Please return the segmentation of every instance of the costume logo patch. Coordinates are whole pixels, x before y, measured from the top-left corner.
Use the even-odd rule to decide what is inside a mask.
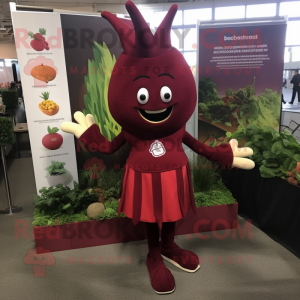
[[[158,157],[163,156],[166,152],[166,151],[164,146],[160,141],[156,140],[151,144],[149,151],[154,157]]]

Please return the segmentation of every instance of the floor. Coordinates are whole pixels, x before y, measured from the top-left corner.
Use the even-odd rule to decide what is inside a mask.
[[[13,215],[0,215],[0,255],[1,259],[0,276],[0,299],[11,300],[19,299],[28,300],[62,299],[66,300],[87,299],[152,299],[162,297],[169,299],[230,300],[234,299],[280,300],[284,299],[298,300],[300,292],[300,260],[283,247],[271,239],[265,234],[255,227],[251,227],[252,235],[247,233],[243,239],[238,233],[237,238],[233,238],[232,231],[226,239],[219,239],[210,234],[208,239],[200,239],[193,235],[176,237],[176,241],[180,246],[193,251],[201,257],[202,262],[200,270],[193,274],[186,273],[166,263],[175,277],[176,283],[176,291],[172,294],[164,296],[157,296],[151,287],[149,277],[145,263],[147,248],[146,242],[142,241],[57,252],[52,253],[55,260],[54,265],[46,266],[45,277],[34,277],[33,265],[24,263],[24,258],[29,250],[34,249],[35,245],[30,232],[33,211],[32,196],[35,192],[35,188],[32,162],[30,158],[13,159],[8,157],[9,177],[13,203],[23,207],[23,212]],[[6,206],[6,198],[1,165],[0,172],[0,207]],[[242,228],[247,224],[244,219],[238,218]],[[218,235],[225,234],[219,230]]]

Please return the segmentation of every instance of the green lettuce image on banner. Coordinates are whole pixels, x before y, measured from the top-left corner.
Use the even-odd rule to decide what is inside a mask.
[[[114,55],[112,56],[106,44],[101,45],[94,41],[93,50],[94,60],[88,60],[88,75],[85,76],[85,84],[87,93],[84,97],[85,108],[83,111],[84,114],[92,114],[95,119],[96,124],[98,125],[103,136],[111,141],[120,133],[121,127],[113,118],[110,113],[108,106],[108,88],[112,70],[115,64],[116,60]]]

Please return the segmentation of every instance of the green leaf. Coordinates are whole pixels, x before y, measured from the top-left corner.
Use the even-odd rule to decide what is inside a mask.
[[[300,154],[295,154],[293,157],[296,162],[300,162]]]
[[[286,174],[287,173],[287,169],[282,165],[280,165],[280,169],[282,172],[282,173]]]
[[[253,141],[253,144],[257,147],[263,149],[264,147],[264,145],[263,141]]]
[[[281,155],[283,155],[287,157],[293,157],[295,154],[294,150],[285,148],[282,148]]]
[[[275,177],[281,172],[280,168],[277,168],[267,167],[263,165],[261,166],[260,167],[260,173],[262,177],[267,178],[271,178]]]
[[[239,131],[240,130],[236,131],[236,132],[232,134],[231,138],[233,139],[237,139],[239,143],[240,143],[242,139],[246,137],[245,133],[243,131]]]
[[[258,153],[252,155],[253,160],[257,163],[261,163],[261,162],[263,159],[263,155],[262,154],[258,152]]]
[[[284,146],[289,149],[293,149],[294,151],[299,152],[300,150],[300,145],[299,145],[296,141],[290,142]]]
[[[283,148],[282,142],[280,141],[276,141],[278,142],[275,142],[272,146],[271,150],[274,154],[279,155],[281,152]]]
[[[255,125],[251,124],[249,124],[246,129],[246,137],[250,137],[251,138],[253,136],[257,134],[259,134],[259,130]]]
[[[63,207],[64,210],[72,206],[71,205],[69,202],[68,204],[67,204],[64,206]]]
[[[254,135],[251,140],[254,142],[255,141],[260,141],[264,139],[264,137],[262,135],[258,134],[256,135]]]
[[[41,29],[40,27],[39,32],[41,35],[46,35],[46,29],[42,28]]]
[[[277,159],[278,156],[272,152],[268,150],[264,150],[266,151],[263,151],[263,157],[266,159]]]
[[[296,169],[297,163],[294,159],[295,158],[287,157],[283,163],[284,168],[288,171],[290,171],[294,169],[295,167]]]
[[[59,131],[60,130],[56,127],[54,127],[51,129],[48,125],[47,129],[49,134],[53,134]]]
[[[267,167],[279,167],[278,161],[274,159],[268,159],[266,160],[262,160],[262,164]]]

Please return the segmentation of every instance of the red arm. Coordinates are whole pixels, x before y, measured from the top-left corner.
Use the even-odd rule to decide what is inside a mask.
[[[193,137],[186,131],[185,132],[183,139],[183,143],[193,150],[196,153],[201,155],[205,157],[209,160],[217,163],[229,165],[232,165],[233,161],[233,153],[231,147],[229,143],[222,144],[218,146],[214,147],[210,147],[200,142]]]
[[[112,142],[109,142],[100,132],[98,125],[94,124],[80,136],[79,140],[83,142],[83,144],[88,146],[91,149],[96,150],[102,153],[107,154],[111,154],[118,150],[120,147],[126,143],[126,141],[124,137],[122,132],[117,136],[114,138]]]

